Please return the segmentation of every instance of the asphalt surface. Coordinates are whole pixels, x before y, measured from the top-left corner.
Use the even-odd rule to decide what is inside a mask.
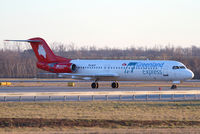
[[[181,95],[160,95],[162,96],[156,95],[150,95],[149,94],[148,99],[146,95],[142,95],[134,96],[134,99],[132,95],[122,96],[110,96],[107,98],[104,96],[75,96],[66,96],[68,97],[60,96],[54,96],[50,97],[46,96],[38,96],[37,98],[31,97],[9,97],[9,96],[5,98],[4,97],[0,97],[0,101],[35,101],[33,100],[42,101],[81,101],[100,100],[108,100],[106,99],[113,100],[126,100],[130,101],[137,100],[146,100],[144,101],[151,100],[160,100],[160,98],[170,101],[172,100],[172,98],[177,100],[192,99],[200,99],[200,95],[185,95],[179,94]],[[16,92],[14,93],[27,92],[98,92],[105,91],[109,92],[116,91],[159,91],[159,87],[154,86],[134,87],[124,87],[114,88],[114,89],[110,87],[100,87],[97,89],[93,89],[90,87],[73,87],[45,86],[41,86],[35,87],[37,86],[29,87],[6,87],[2,86],[1,88],[0,86],[0,93],[9,93]],[[75,80],[55,79],[49,79],[51,80],[45,79],[15,79],[5,80],[1,79],[0,81],[12,82],[16,83],[19,82],[26,82],[24,83],[33,82],[52,83],[71,82],[78,82]],[[176,91],[181,90],[200,90],[200,87],[177,87],[179,88],[175,89]],[[162,92],[163,91],[173,91],[172,90],[169,85],[169,87],[161,87]],[[199,80],[189,80],[188,83],[193,82],[200,82]],[[142,83],[151,83],[151,81],[139,81]],[[77,81],[80,82],[85,82],[83,81]],[[119,82],[122,83],[124,82]]]

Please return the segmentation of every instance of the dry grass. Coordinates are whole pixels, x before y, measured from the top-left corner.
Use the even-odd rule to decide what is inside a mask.
[[[166,128],[147,128],[149,129],[141,128],[134,128],[136,129],[128,128],[124,129],[122,128],[118,129],[92,128],[2,128],[4,129],[0,129],[1,134],[70,134],[68,133],[73,134],[95,134],[132,134],[166,134],[170,133],[183,134],[189,134],[187,133],[193,134],[197,134],[200,132],[200,128],[176,128],[172,129]]]
[[[73,119],[71,120],[80,119],[86,119],[89,121],[93,119],[116,120],[159,120],[166,121],[164,120],[185,121],[200,121],[200,101],[182,102],[123,102],[101,101],[97,102],[96,101],[92,102],[36,102],[38,103],[30,102],[4,102],[0,103],[0,118],[33,118],[56,119]],[[147,127],[133,128],[120,126],[115,128],[104,128],[94,127],[90,128],[84,127],[46,127],[38,128],[32,127],[14,128],[0,128],[0,133],[11,134],[54,134],[77,133],[111,133],[109,134],[118,133],[122,134],[133,133],[138,133],[136,134],[145,133],[161,133],[165,134],[170,133],[178,133],[182,134],[191,133],[199,133],[200,131],[199,127],[190,125],[184,126],[172,126],[168,127],[161,124],[159,127]]]
[[[186,102],[125,102],[107,101],[109,102],[103,101],[97,101],[99,102],[93,101],[95,102],[36,102],[38,103],[30,102],[4,102],[0,103],[0,118],[35,118],[58,119],[97,119],[118,120],[168,120],[191,121],[200,121],[200,101]]]

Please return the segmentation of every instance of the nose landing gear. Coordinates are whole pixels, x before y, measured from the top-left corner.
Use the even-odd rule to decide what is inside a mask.
[[[177,85],[173,84],[171,87],[171,89],[176,89],[177,87]]]
[[[112,88],[118,88],[119,87],[119,83],[117,82],[113,82],[111,85]]]

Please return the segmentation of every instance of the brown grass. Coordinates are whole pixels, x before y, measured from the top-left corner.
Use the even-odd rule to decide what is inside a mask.
[[[74,128],[49,128],[43,127],[45,128],[5,128],[1,129],[0,127],[0,132],[3,134],[70,134],[93,134],[135,134],[167,134],[171,133],[182,134],[197,134],[200,132],[200,128],[160,128],[125,128],[127,129],[121,128],[117,128],[113,129],[109,128],[97,128],[99,127],[89,128],[76,127]]]
[[[0,118],[33,118],[56,119],[98,119],[119,120],[168,120],[191,121],[200,121],[200,101],[182,102],[125,102],[107,101],[109,102],[103,101],[97,101],[99,102],[93,101],[95,102],[35,102],[37,103],[31,102],[4,102],[0,103]]]
[[[104,101],[92,102],[36,102],[38,103],[30,102],[4,102],[0,103],[0,119],[9,122],[14,123],[13,119],[20,120],[21,117],[23,121],[28,122],[28,120],[42,120],[38,122],[41,122],[46,119],[46,121],[52,120],[56,124],[56,118],[58,122],[62,124],[60,120],[66,120],[66,122],[78,123],[79,125],[81,122],[86,122],[86,125],[91,124],[95,127],[82,127],[85,125],[79,126],[64,126],[60,125],[59,127],[52,126],[48,127],[44,125],[43,127],[6,127],[0,128],[0,133],[12,134],[27,133],[49,134],[58,133],[134,133],[132,132],[139,133],[198,133],[200,130],[200,101],[176,102],[126,102]],[[96,126],[92,123],[90,122],[95,122]],[[113,122],[117,124],[112,125]],[[111,125],[109,123],[111,119]]]

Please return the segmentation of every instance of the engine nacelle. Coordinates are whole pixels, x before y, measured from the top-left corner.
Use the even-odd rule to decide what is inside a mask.
[[[71,64],[70,68],[72,72],[76,72],[77,70],[77,66],[75,64]]]
[[[78,67],[74,64],[70,63],[59,63],[54,66],[56,74],[57,73],[72,73],[76,72],[77,68]]]
[[[42,63],[38,62],[37,65],[38,68],[48,71],[55,73],[73,73],[77,71],[77,66],[75,64],[69,63]]]

